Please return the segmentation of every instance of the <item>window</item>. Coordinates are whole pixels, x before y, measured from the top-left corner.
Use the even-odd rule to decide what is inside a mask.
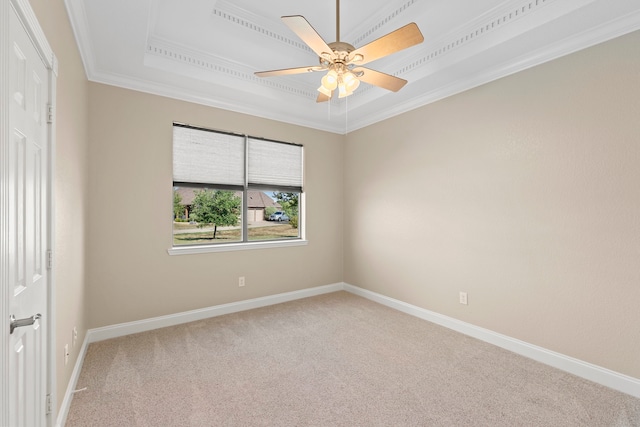
[[[173,131],[173,248],[203,246],[239,246],[260,242],[282,242],[302,239],[303,149],[300,145],[204,129],[174,122]]]

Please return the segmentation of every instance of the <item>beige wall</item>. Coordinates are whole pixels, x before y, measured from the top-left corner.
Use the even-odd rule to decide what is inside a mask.
[[[348,135],[345,150],[345,278],[346,282],[640,379],[640,267],[640,54],[640,31],[618,39],[486,85],[371,126]],[[468,291],[469,306],[458,304],[458,291]]]
[[[341,204],[342,198],[343,136],[104,85],[90,83],[90,205],[88,245],[89,301],[88,306],[91,328],[138,320],[284,292],[341,282],[343,272]],[[172,242],[172,125],[174,121],[303,144],[305,148],[305,189],[308,246],[179,256],[171,256],[166,253]],[[246,276],[246,287],[238,288],[238,276]]]
[[[55,183],[55,228],[56,238],[54,250],[56,291],[55,295],[56,325],[56,343],[55,347],[58,406],[61,403],[87,329],[85,302],[85,264],[88,199],[88,83],[62,0],[30,0],[31,5],[59,62],[57,85]],[[65,344],[69,344],[71,354],[68,365],[64,366],[63,349]],[[71,347],[72,330],[74,326],[78,328],[78,340],[75,347]]]

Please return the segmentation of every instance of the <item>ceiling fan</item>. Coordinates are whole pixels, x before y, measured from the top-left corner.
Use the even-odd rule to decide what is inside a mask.
[[[298,74],[317,71],[328,71],[322,79],[317,102],[324,102],[330,100],[337,88],[339,99],[352,94],[362,81],[395,92],[401,89],[408,82],[403,79],[361,66],[424,41],[424,37],[415,23],[408,24],[357,49],[350,44],[340,41],[340,1],[336,0],[336,41],[328,44],[322,38],[304,17],[299,15],[281,17],[284,23],[302,39],[319,57],[319,65],[258,72],[254,74],[259,77]]]

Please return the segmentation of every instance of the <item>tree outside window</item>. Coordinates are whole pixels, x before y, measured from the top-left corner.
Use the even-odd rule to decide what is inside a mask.
[[[235,195],[233,191],[223,190],[213,190],[205,189],[196,192],[191,211],[191,216],[198,224],[198,228],[213,227],[213,239],[215,239],[218,227],[230,226],[234,226],[238,225],[241,212],[241,198]]]

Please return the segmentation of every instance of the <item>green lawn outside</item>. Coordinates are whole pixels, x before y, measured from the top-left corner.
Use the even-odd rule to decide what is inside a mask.
[[[186,223],[174,223],[174,229],[173,242],[174,246],[201,244],[207,244],[230,243],[241,241],[241,231],[239,227],[230,229],[227,227],[218,230],[216,234],[216,239],[213,239],[213,229],[204,231],[195,225]],[[278,224],[269,226],[253,227],[249,227],[249,241],[269,240],[289,238],[298,238],[298,230],[287,224]],[[182,231],[178,235],[174,231]]]

